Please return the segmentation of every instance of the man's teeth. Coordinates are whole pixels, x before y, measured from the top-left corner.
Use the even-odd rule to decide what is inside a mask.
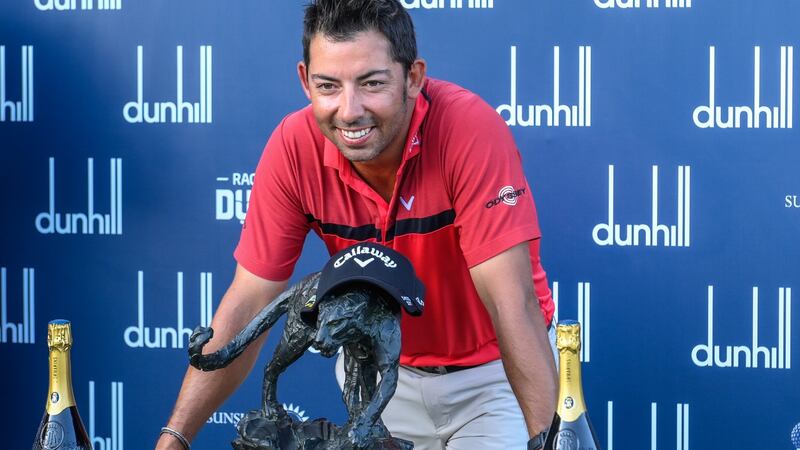
[[[358,139],[365,136],[370,132],[372,128],[367,128],[357,131],[355,131],[341,130],[343,135],[349,139]]]

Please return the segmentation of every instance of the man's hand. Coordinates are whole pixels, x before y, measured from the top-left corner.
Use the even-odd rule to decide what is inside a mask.
[[[530,436],[535,436],[550,425],[554,414],[557,397],[557,374],[546,328],[533,285],[529,243],[525,242],[513,247],[494,257],[470,269],[474,284],[491,318],[497,336],[503,363],[509,381],[522,410]]]

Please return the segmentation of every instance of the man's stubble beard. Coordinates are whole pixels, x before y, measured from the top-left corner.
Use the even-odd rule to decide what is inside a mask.
[[[403,130],[397,129],[393,136],[380,146],[373,149],[367,154],[363,154],[364,150],[353,150],[349,148],[344,144],[339,142],[338,139],[334,142],[342,155],[350,162],[367,162],[373,160],[386,150],[396,137]],[[408,98],[406,85],[403,86],[402,101],[402,109],[399,114],[401,117],[400,121],[403,122],[408,110]],[[338,129],[333,132],[337,134],[337,138],[340,138]]]

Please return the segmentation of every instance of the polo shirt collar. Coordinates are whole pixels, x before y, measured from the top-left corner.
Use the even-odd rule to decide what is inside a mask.
[[[403,152],[403,162],[415,156],[420,152],[422,141],[422,131],[421,127],[427,114],[429,107],[429,102],[425,94],[421,93],[416,100]],[[323,162],[326,167],[330,167],[342,172],[351,170],[350,162],[344,157],[336,146],[325,136]],[[427,79],[424,86],[427,87]]]

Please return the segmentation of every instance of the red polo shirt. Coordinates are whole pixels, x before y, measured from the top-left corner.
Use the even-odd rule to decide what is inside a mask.
[[[449,82],[428,79],[423,94],[417,98],[393,195],[388,203],[361,179],[337,148],[322,135],[309,106],[286,117],[270,137],[257,169],[246,220],[234,258],[249,271],[270,281],[290,278],[309,229],[322,238],[331,254],[357,242],[372,241],[391,247],[408,257],[426,288],[425,310],[421,317],[402,316],[402,364],[416,366],[451,365],[477,365],[500,358],[499,349],[491,321],[475,289],[468,269],[522,242],[529,241],[535,289],[546,324],[551,320],[555,306],[539,258],[539,230],[533,197],[522,168],[521,159],[510,132],[500,116],[478,96]]]

